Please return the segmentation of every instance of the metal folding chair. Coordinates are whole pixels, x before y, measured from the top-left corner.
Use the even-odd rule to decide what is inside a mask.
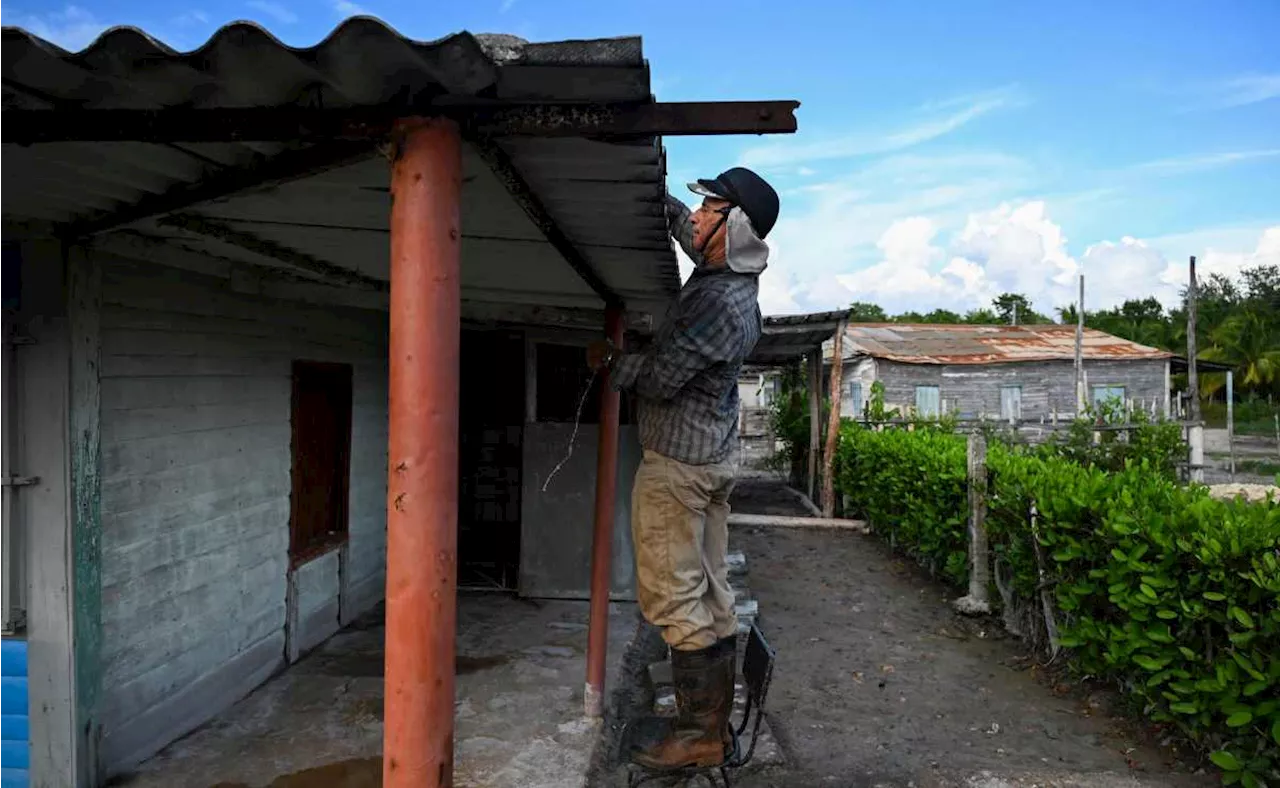
[[[628,782],[630,788],[635,788],[656,780],[669,780],[675,782],[703,774],[715,785],[714,773],[718,772],[726,788],[731,788],[730,771],[745,767],[752,758],[758,742],[768,692],[776,659],[776,653],[765,638],[757,625],[753,623],[748,634],[741,670],[746,690],[746,700],[741,720],[733,731],[733,751],[724,764],[714,767],[694,767],[665,771],[653,771],[632,765]],[[752,728],[746,750],[742,749],[743,739],[748,727]]]

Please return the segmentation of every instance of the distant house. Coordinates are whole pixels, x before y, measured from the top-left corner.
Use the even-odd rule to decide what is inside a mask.
[[[926,416],[948,413],[963,418],[1034,420],[1072,416],[1076,410],[1075,375],[1075,327],[1063,325],[968,325],[848,324],[843,342],[842,413],[851,416],[863,413],[874,382],[883,383],[885,406]],[[1088,328],[1082,337],[1086,398],[1091,403],[1115,398],[1132,408],[1164,416],[1170,412],[1169,385],[1172,354]],[[823,344],[825,363],[829,371],[833,342],[829,340]]]

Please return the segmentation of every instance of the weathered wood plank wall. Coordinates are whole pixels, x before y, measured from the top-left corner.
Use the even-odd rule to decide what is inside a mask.
[[[103,759],[110,773],[127,768],[228,706],[278,668],[284,658],[289,535],[291,362],[295,359],[351,363],[354,375],[348,566],[343,574],[343,617],[346,621],[380,601],[384,585],[387,418],[386,314],[285,301],[233,290],[226,279],[113,257],[103,259],[101,381]]]
[[[1004,386],[1020,385],[1023,420],[1047,418],[1056,410],[1061,415],[1075,412],[1075,387],[1072,361],[1034,362],[981,365],[926,365],[877,360],[877,377],[884,384],[886,405],[906,410],[915,406],[915,386],[938,386],[949,411],[975,417],[983,413],[992,418],[1000,417],[1000,389]],[[1085,361],[1088,385],[1125,386],[1126,398],[1133,398],[1146,409],[1154,399],[1162,409],[1165,399],[1165,360]],[[864,390],[864,396],[869,396],[869,384]]]

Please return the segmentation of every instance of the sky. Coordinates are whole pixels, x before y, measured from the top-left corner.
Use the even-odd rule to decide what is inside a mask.
[[[376,15],[412,39],[434,39],[454,32],[509,33],[534,41],[641,35],[658,101],[798,99],[798,134],[666,139],[670,190],[692,203],[686,182],[738,165],[754,168],[781,194],[782,216],[770,237],[771,258],[761,281],[761,308],[769,315],[841,308],[854,300],[878,302],[889,311],[970,310],[1007,291],[1024,293],[1046,314],[1074,301],[1078,275],[1085,274],[1089,310],[1152,294],[1173,305],[1186,278],[1188,255],[1198,255],[1198,272],[1233,275],[1250,264],[1280,264],[1280,4],[1272,0],[1023,3],[1019,2],[706,2],[675,6],[556,0],[184,0],[160,5],[147,0],[8,1],[0,18],[75,51],[112,25],[136,25],[177,50],[197,49],[223,23],[246,19],[261,23],[289,45],[312,46],[351,14]]]

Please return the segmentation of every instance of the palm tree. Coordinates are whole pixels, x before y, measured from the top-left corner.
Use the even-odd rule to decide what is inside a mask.
[[[1232,365],[1240,377],[1239,382],[1243,388],[1261,391],[1274,389],[1280,382],[1280,336],[1266,315],[1255,309],[1249,308],[1230,315],[1210,332],[1211,346],[1199,355],[1204,359]]]

